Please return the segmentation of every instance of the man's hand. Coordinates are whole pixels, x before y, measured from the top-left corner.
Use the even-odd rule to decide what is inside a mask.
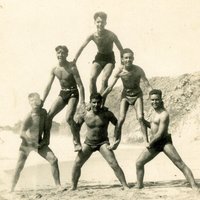
[[[146,142],[145,141],[145,146],[146,148],[150,148],[150,143]]]
[[[72,65],[76,65],[76,59],[73,59],[72,64]]]
[[[44,101],[42,99],[41,102],[40,107],[42,108],[44,105]]]
[[[111,145],[110,145],[106,147],[110,150],[116,150],[120,142],[119,138],[118,140],[117,140]]]
[[[85,113],[86,107],[86,106],[85,102],[81,102],[78,108],[79,109],[77,109],[79,114]]]

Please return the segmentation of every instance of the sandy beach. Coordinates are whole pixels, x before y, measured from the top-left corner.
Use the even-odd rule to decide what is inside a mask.
[[[115,152],[117,159],[125,174],[127,181],[130,186],[130,190],[122,190],[120,185],[112,170],[98,152],[95,152],[82,169],[82,174],[79,183],[77,191],[69,191],[70,186],[71,172],[73,161],[76,155],[73,151],[71,140],[64,136],[59,136],[52,139],[51,147],[59,160],[60,173],[61,177],[62,188],[67,188],[67,190],[62,192],[56,190],[48,163],[33,152],[28,159],[25,167],[21,174],[21,176],[14,193],[8,193],[9,186],[16,162],[18,149],[17,144],[13,147],[13,154],[9,152],[13,157],[6,160],[6,154],[1,162],[4,169],[1,168],[0,191],[1,199],[16,199],[14,200],[39,199],[43,200],[46,199],[54,200],[61,199],[70,199],[74,200],[79,199],[114,199],[118,200],[127,199],[150,199],[154,200],[161,199],[175,199],[186,200],[199,199],[199,197],[190,187],[182,174],[163,153],[159,154],[153,161],[146,165],[144,182],[145,188],[141,190],[135,189],[136,179],[135,161],[143,149],[143,145],[120,145],[118,149]],[[198,156],[200,152],[199,146],[200,142],[196,141],[191,142],[186,145],[181,138],[172,137],[177,149],[183,159],[193,172],[198,184],[200,185],[200,177],[199,158]],[[1,137],[5,142],[9,143],[9,137]],[[6,145],[1,144],[1,153],[3,149]],[[14,136],[19,143],[21,141]]]

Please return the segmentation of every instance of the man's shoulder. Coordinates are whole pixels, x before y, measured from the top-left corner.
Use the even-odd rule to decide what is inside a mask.
[[[55,75],[55,69],[56,71],[59,67],[58,64],[55,64],[51,67],[50,72],[51,74]]]
[[[106,33],[112,35],[116,36],[114,35],[116,35],[113,31],[106,29],[105,28]]]
[[[142,67],[138,66],[140,65],[132,64],[135,69],[136,67],[136,69],[141,71],[142,70],[143,71]]]
[[[69,68],[73,74],[75,71],[75,74],[78,70],[76,64],[73,62],[69,62],[68,64]]]
[[[166,119],[170,118],[169,117],[169,113],[166,109],[162,109],[164,110],[160,113],[160,118],[165,120]]]
[[[110,112],[108,107],[103,106],[102,109],[102,111],[106,112]]]
[[[41,108],[41,114],[43,115],[47,115],[47,110],[43,108]]]
[[[104,107],[101,108],[101,112],[108,116],[114,115],[113,112],[109,110],[109,108],[104,106]]]
[[[116,34],[113,32],[109,30],[105,29],[106,33],[106,36],[113,39],[116,38]]]

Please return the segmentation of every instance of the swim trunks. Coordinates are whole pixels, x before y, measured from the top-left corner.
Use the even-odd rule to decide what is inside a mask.
[[[28,155],[31,151],[36,151],[37,152],[42,149],[46,147],[48,147],[48,145],[45,145],[40,148],[39,149],[38,145],[33,143],[34,144],[31,144],[27,143],[25,139],[22,139],[21,146],[20,144],[19,150],[24,152],[24,153]],[[39,142],[38,143],[39,145]]]
[[[168,144],[173,144],[171,136],[171,134],[168,134],[155,143],[154,144],[152,147],[148,148],[148,150],[153,150],[157,152],[162,152],[164,148],[165,145]]]
[[[111,63],[114,65],[115,63],[115,57],[114,52],[109,53],[107,54],[103,54],[98,52],[96,56],[95,57],[95,61],[94,59],[93,63],[96,62],[101,65],[102,68],[104,68],[106,64]]]
[[[60,94],[59,92],[59,96],[61,96],[64,102],[65,103],[67,104],[70,98],[75,98],[79,99],[79,93],[77,88],[75,87],[73,88],[69,88],[61,89]]]
[[[102,141],[97,140],[93,141],[95,140],[91,140],[86,137],[86,138],[84,142],[84,143],[90,147],[93,152],[95,151],[99,151],[101,146],[104,144],[110,144],[109,141],[109,139],[107,138]]]
[[[136,90],[134,89],[126,89],[124,88],[121,95],[121,101],[122,99],[126,99],[126,100],[130,105],[134,105],[137,99],[137,98],[142,97],[143,94],[141,89],[140,88]]]

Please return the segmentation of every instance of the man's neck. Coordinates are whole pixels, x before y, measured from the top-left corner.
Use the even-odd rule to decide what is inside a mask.
[[[97,35],[100,36],[104,35],[105,31],[105,29],[100,30],[102,31],[97,31]]]
[[[35,108],[31,110],[31,113],[38,114],[40,114],[41,110],[41,108]]]
[[[164,111],[165,109],[163,107],[159,107],[159,108],[154,109],[156,113],[160,113]]]
[[[59,62],[59,66],[62,67],[66,66],[68,62],[69,61],[65,60],[61,62]]]

